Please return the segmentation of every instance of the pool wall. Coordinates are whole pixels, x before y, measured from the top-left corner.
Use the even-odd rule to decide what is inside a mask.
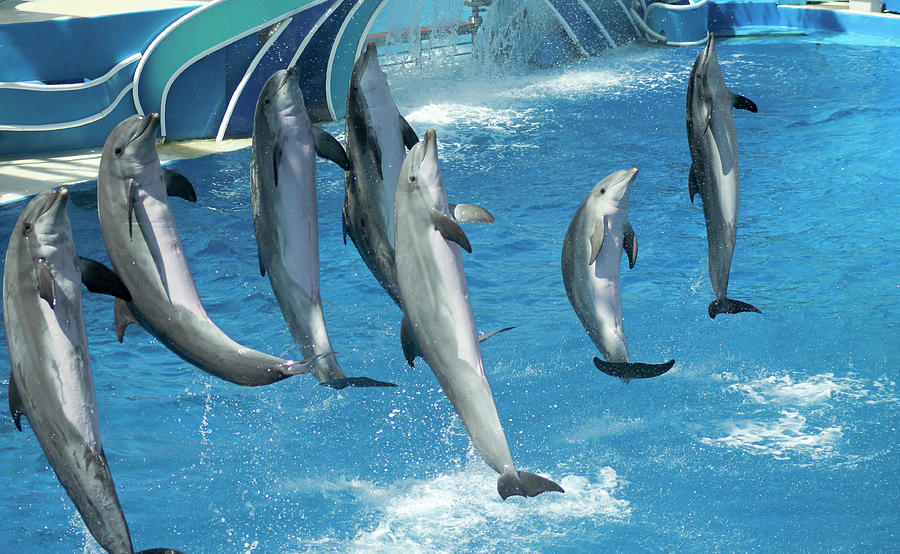
[[[738,28],[752,26],[784,27],[811,30],[850,32],[879,36],[900,37],[900,17],[892,14],[868,13],[857,13],[846,10],[824,9],[812,6],[753,1],[740,1],[724,2],[710,2],[709,13],[709,27],[711,31],[719,33],[733,31]]]

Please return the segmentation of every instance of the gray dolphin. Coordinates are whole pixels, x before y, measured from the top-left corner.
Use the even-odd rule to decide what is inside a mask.
[[[119,502],[100,438],[96,399],[82,307],[81,286],[83,281],[92,290],[129,298],[128,291],[111,270],[94,261],[77,257],[67,210],[67,189],[62,188],[38,194],[24,209],[13,230],[6,256],[3,284],[4,322],[11,367],[9,405],[16,427],[21,431],[21,416],[25,414],[48,460],[92,535],[105,550],[116,553],[133,553],[129,530]],[[176,552],[158,549],[147,552]]]
[[[345,174],[345,197],[343,207],[343,225],[344,241],[349,236],[366,264],[377,280],[396,303],[400,304],[394,264],[394,200],[400,168],[406,156],[406,150],[418,142],[418,136],[398,110],[392,98],[385,75],[379,65],[375,43],[369,42],[366,49],[355,62],[348,91],[346,125],[346,148],[351,167]]]
[[[252,210],[261,274],[268,276],[277,300],[292,335],[305,357],[316,358],[308,364],[320,384],[336,388],[348,386],[394,386],[367,378],[346,378],[331,347],[325,324],[319,288],[319,255],[316,186],[316,152],[348,168],[343,146],[329,134],[311,123],[305,108],[298,81],[298,70],[294,67],[273,74],[265,84],[257,102],[252,136],[251,187]]]
[[[750,99],[731,93],[727,88],[717,59],[715,37],[711,32],[707,44],[694,63],[689,81],[686,102],[686,119],[688,139],[692,160],[689,176],[689,192],[692,203],[695,195],[700,192],[707,227],[709,272],[716,299],[709,305],[708,312],[712,319],[720,313],[761,312],[757,308],[747,303],[727,298],[730,269],[735,243],[740,194],[740,176],[736,131],[732,107],[757,112],[757,106]]]
[[[630,363],[627,342],[623,323],[620,288],[620,267],[623,248],[628,255],[629,267],[634,267],[637,255],[637,240],[628,219],[628,200],[638,169],[615,171],[599,182],[586,197],[577,210],[569,226],[563,243],[561,264],[564,285],[570,302],[590,337],[607,361],[595,357],[594,362],[598,369],[627,383],[630,379],[652,377],[663,374],[674,366],[674,360],[661,364]]]
[[[308,360],[297,362],[274,357],[243,346],[231,339],[210,320],[202,304],[182,246],[169,201],[169,194],[192,199],[196,198],[190,183],[181,175],[161,168],[156,148],[156,134],[159,123],[158,113],[142,117],[135,115],[120,123],[108,137],[102,154],[98,182],[98,212],[104,241],[114,268],[132,295],[131,303],[116,299],[115,328],[121,342],[127,324],[138,322],[172,351],[188,362],[216,376],[240,385],[256,386],[273,383],[295,374],[308,372]]]
[[[430,129],[423,140],[412,148],[402,165],[396,196],[396,261],[397,281],[404,311],[402,325],[406,342],[412,337],[455,408],[479,454],[489,466],[499,473],[498,492],[504,499],[511,495],[534,496],[546,491],[564,491],[552,481],[531,473],[517,471],[496,408],[489,383],[486,379],[459,246],[471,251],[468,239],[452,217],[438,162],[435,131]],[[405,343],[404,351],[412,347]]]

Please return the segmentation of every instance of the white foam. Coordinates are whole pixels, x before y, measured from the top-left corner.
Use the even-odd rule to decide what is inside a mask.
[[[721,445],[744,450],[752,453],[772,455],[777,459],[787,459],[793,454],[801,454],[816,459],[827,457],[833,454],[835,442],[844,435],[840,426],[830,426],[819,430],[807,427],[807,419],[797,411],[782,410],[778,421],[757,421],[747,420],[727,422],[724,426],[728,435],[721,438],[702,438],[701,442],[708,445]]]
[[[427,127],[444,127],[459,126],[468,127],[477,126],[485,130],[503,133],[512,133],[530,130],[535,126],[530,117],[535,110],[530,108],[521,109],[503,108],[492,107],[484,104],[469,104],[452,102],[438,103],[429,104],[416,108],[406,115],[407,121],[414,126]]]
[[[728,391],[744,393],[750,401],[762,404],[785,404],[804,405],[821,404],[839,395],[847,395],[857,399],[869,394],[861,380],[848,377],[838,378],[832,373],[823,373],[797,382],[789,375],[764,377],[745,383],[736,383],[729,386]]]
[[[474,460],[460,471],[441,475],[425,480],[404,480],[388,487],[360,487],[361,482],[353,481],[342,483],[363,501],[373,504],[379,514],[374,515],[375,527],[361,531],[352,539],[349,549],[370,552],[404,549],[415,551],[456,551],[472,540],[482,541],[486,538],[497,547],[527,544],[527,537],[534,533],[537,521],[544,532],[566,534],[573,528],[573,519],[618,521],[630,517],[629,501],[614,497],[620,479],[611,467],[604,467],[592,478],[570,475],[557,482],[566,490],[565,494],[547,493],[531,499],[511,498],[503,502],[496,492],[497,475],[481,462]]]

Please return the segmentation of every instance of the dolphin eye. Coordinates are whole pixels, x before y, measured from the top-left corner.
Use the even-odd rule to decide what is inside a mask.
[[[409,177],[409,181],[411,182],[415,182],[416,180],[416,176],[413,174],[412,173]]]
[[[24,229],[25,233],[29,233],[32,231],[33,227],[33,226],[31,223],[27,222],[24,225]]]
[[[123,152],[123,148],[121,147],[116,147],[114,151],[114,154],[117,156],[121,156]]]
[[[606,190],[605,188],[601,188],[600,190],[600,194],[605,194]]]

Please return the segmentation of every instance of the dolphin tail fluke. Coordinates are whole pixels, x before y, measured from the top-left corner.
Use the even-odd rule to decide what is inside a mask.
[[[565,491],[556,483],[548,479],[532,473],[509,470],[501,475],[498,480],[498,492],[503,500],[511,496],[518,496],[533,497],[548,491],[564,493]]]
[[[723,302],[717,299],[710,303],[708,310],[710,318],[715,319],[716,315],[724,313],[731,314],[735,314],[745,312],[749,312],[762,313],[759,309],[747,303],[741,301],[725,298]]]
[[[594,362],[595,366],[602,372],[611,376],[620,378],[624,383],[628,383],[632,378],[649,378],[658,376],[663,374],[670,370],[675,364],[675,359],[659,364],[615,362],[607,362],[595,357]]]
[[[349,386],[352,387],[396,387],[396,384],[388,382],[380,381],[366,377],[346,377],[318,383],[323,386],[339,390]]]
[[[135,554],[185,554],[179,550],[164,548],[154,548],[153,549],[141,550]]]

